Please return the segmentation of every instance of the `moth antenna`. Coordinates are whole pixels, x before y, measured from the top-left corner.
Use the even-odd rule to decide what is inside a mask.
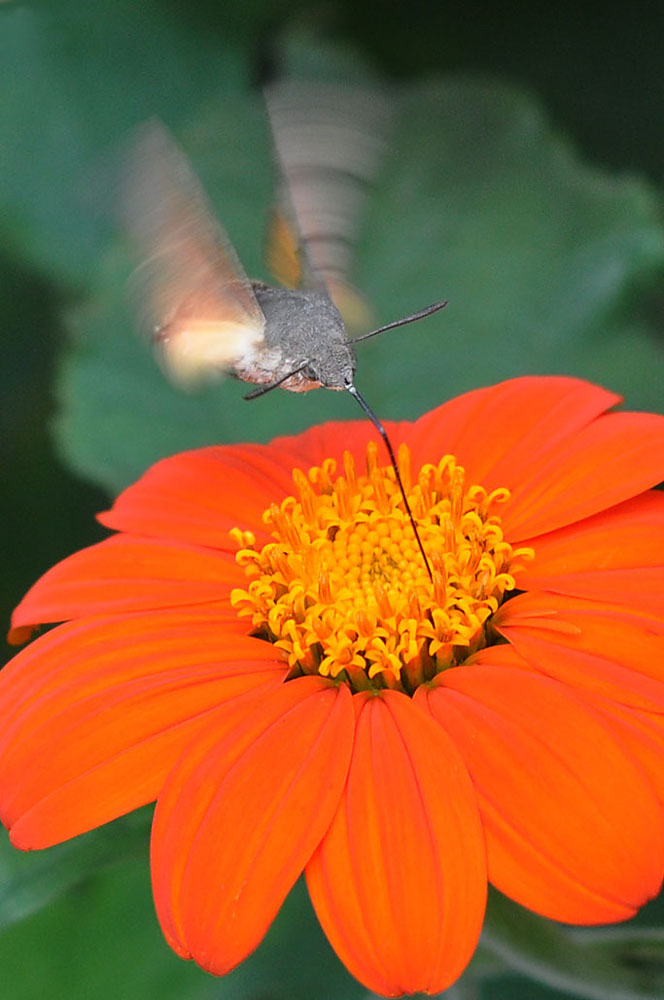
[[[366,415],[374,425],[381,436],[386,446],[404,504],[430,579],[433,583],[433,576],[429,561],[424,549],[413,514],[410,507],[402,481],[392,445],[384,427],[352,382],[345,382],[345,388],[356,400]],[[439,303],[438,308],[442,307]]]
[[[416,321],[424,318],[444,308],[448,304],[447,300],[434,303],[423,309],[404,318],[394,321],[353,339],[348,343],[357,343],[373,337],[387,331]]]
[[[300,372],[306,367],[309,362],[305,362],[297,368],[289,372],[276,381],[263,385],[261,385],[257,388],[244,395],[243,400],[252,400],[260,397],[264,395],[283,384],[287,380]]]

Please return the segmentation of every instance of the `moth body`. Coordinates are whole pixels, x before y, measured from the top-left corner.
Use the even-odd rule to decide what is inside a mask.
[[[319,291],[282,289],[255,282],[252,287],[265,320],[263,339],[234,364],[235,374],[243,380],[260,384],[279,382],[282,388],[298,392],[320,387],[342,390],[353,380],[356,363],[355,352],[347,339],[344,323],[340,313],[327,294]]]

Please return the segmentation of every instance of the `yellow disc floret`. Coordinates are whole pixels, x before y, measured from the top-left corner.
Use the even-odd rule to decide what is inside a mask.
[[[343,475],[335,476],[336,463],[331,459],[305,473],[297,469],[292,473],[298,497],[289,497],[265,511],[264,520],[275,540],[256,550],[254,536],[235,528],[232,534],[240,549],[236,557],[249,579],[247,590],[234,590],[230,599],[240,615],[250,619],[252,630],[286,651],[292,675],[315,673],[347,681],[355,690],[389,687],[409,692],[444,669],[455,666],[486,643],[486,625],[507,592],[515,588],[514,573],[533,550],[513,549],[504,539],[497,509],[510,498],[507,489],[488,492],[480,486],[465,487],[465,470],[448,454],[436,465],[423,465],[416,484],[412,485],[409,450],[403,445],[399,452],[400,471],[431,571],[425,564],[391,467],[379,467],[377,446],[372,441],[367,448],[367,474],[359,475],[350,453],[344,453]]]

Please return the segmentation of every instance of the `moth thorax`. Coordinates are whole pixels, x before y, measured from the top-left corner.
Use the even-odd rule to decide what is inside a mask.
[[[347,340],[343,319],[329,296],[325,292],[279,289],[263,286],[255,286],[256,297],[265,317],[265,345],[280,359],[279,367],[285,371],[307,364],[303,374],[309,379],[330,388],[343,388],[346,380],[353,376],[355,365],[355,355]]]

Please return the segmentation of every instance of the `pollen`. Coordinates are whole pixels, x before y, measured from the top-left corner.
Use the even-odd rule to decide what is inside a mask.
[[[266,510],[263,520],[274,540],[257,549],[253,535],[233,528],[232,536],[239,549],[236,558],[248,577],[247,588],[233,590],[230,600],[240,616],[248,620],[252,631],[286,652],[291,676],[314,673],[349,683],[353,690],[392,688],[409,693],[441,671],[460,664],[488,642],[491,617],[516,583],[515,574],[533,555],[532,549],[514,549],[503,537],[499,510],[509,499],[509,491],[465,484],[465,470],[448,454],[436,465],[423,465],[414,481],[409,450],[403,444],[399,451],[399,469],[431,572],[426,566],[391,466],[379,466],[377,444],[367,446],[365,469],[361,474],[347,451],[339,474],[332,458],[307,472],[293,470],[295,494]]]

